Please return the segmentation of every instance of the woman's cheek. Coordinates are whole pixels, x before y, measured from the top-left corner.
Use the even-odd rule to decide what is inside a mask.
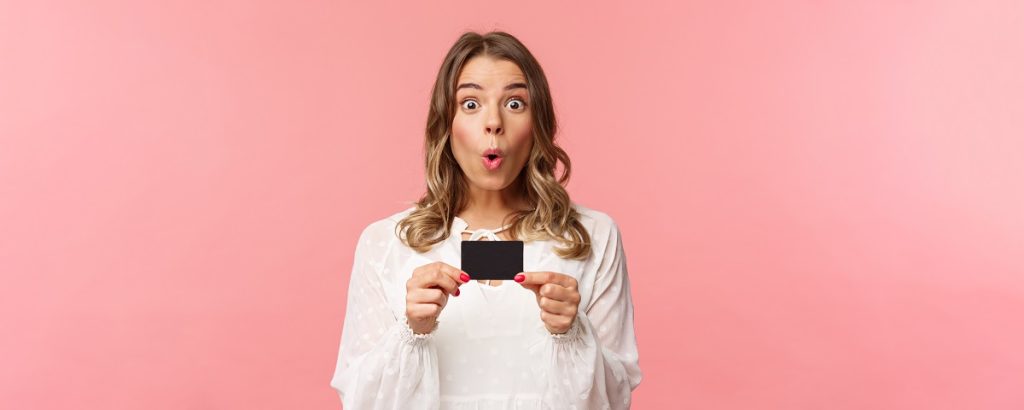
[[[468,141],[470,133],[466,130],[466,126],[457,118],[453,122],[452,131],[452,135],[451,135],[454,152],[458,158],[457,159],[463,159],[467,157],[466,151],[470,150],[470,141]]]

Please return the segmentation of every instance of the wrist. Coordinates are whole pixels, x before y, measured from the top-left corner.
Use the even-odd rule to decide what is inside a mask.
[[[405,343],[412,346],[425,346],[432,338],[432,333],[417,333],[411,326],[411,324],[408,318],[407,318],[398,325],[399,338]]]
[[[578,318],[575,318],[567,331],[563,333],[554,333],[549,331],[551,339],[557,344],[570,344],[578,342],[582,339],[584,330],[582,324],[580,324]]]
[[[432,333],[436,328],[439,322],[435,319],[421,320],[414,320],[407,317],[406,322],[413,334],[418,335],[424,335]]]

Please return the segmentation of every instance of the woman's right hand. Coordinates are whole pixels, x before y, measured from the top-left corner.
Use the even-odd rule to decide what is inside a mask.
[[[468,274],[443,262],[433,262],[416,268],[407,283],[406,312],[410,328],[417,334],[426,334],[432,331],[437,318],[446,304],[449,295],[459,296],[459,286],[471,280]]]

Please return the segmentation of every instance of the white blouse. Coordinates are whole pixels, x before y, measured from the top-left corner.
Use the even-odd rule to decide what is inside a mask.
[[[560,259],[552,250],[559,243],[548,240],[524,243],[524,271],[552,271],[576,277],[581,300],[572,328],[563,335],[551,335],[544,326],[534,293],[513,281],[504,280],[496,287],[472,280],[460,286],[460,297],[450,296],[431,334],[413,334],[405,318],[406,282],[416,267],[439,260],[459,269],[462,235],[468,223],[455,216],[450,236],[422,255],[401,243],[394,231],[398,221],[414,210],[414,206],[368,225],[361,233],[356,246],[338,359],[330,386],[337,391],[345,409],[629,409],[632,392],[642,379],[633,324],[633,308],[622,239],[617,224],[605,213],[573,204],[592,239],[592,255],[584,261]],[[479,229],[473,238],[493,237],[493,231]]]

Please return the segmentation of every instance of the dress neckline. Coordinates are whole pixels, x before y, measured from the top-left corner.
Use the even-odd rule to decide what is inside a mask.
[[[474,230],[465,229],[468,227],[468,223],[460,217],[453,216],[453,230],[458,232],[457,236],[459,241],[473,241],[480,240],[481,237],[486,237],[492,241],[501,241],[502,239],[498,238],[496,234],[509,228],[511,224],[498,228],[492,229],[481,228]],[[508,280],[501,280],[501,283],[495,286],[488,284],[482,284],[475,280],[473,282],[480,291],[482,296],[487,300],[486,292],[497,292],[509,288]],[[469,233],[472,235],[467,239],[462,239],[462,233]]]
[[[492,229],[480,228],[473,230],[466,229],[468,226],[468,222],[457,216],[453,216],[454,220],[453,225],[459,233],[458,234],[459,239],[462,240],[462,233],[470,233],[471,235],[468,240],[478,240],[482,237],[486,237],[490,240],[495,241],[500,241],[501,239],[497,237],[497,234],[509,228],[513,224],[508,224],[501,227]]]

